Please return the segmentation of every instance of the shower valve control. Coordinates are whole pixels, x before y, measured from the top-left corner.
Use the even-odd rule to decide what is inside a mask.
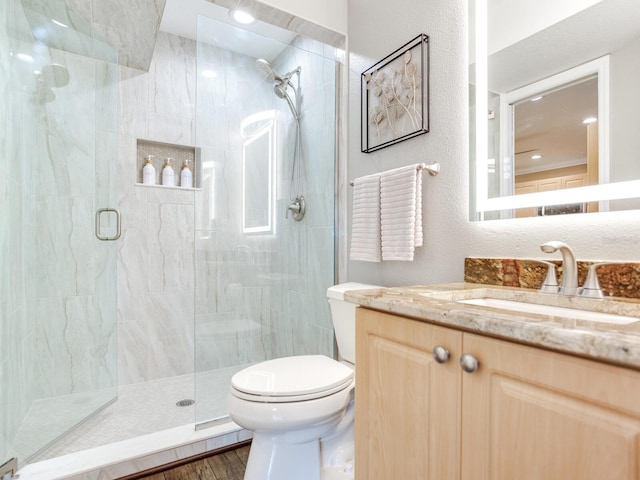
[[[289,211],[292,211],[292,216],[294,220],[298,221],[302,220],[305,214],[306,210],[306,203],[302,195],[298,195],[295,199],[288,204],[285,216],[287,219]]]

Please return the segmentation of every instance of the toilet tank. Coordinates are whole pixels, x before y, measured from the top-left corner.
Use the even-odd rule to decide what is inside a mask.
[[[328,288],[327,295],[330,305],[332,320],[334,327],[338,349],[341,358],[355,365],[355,314],[357,305],[344,301],[344,293],[351,290],[363,290],[385,288],[378,286],[351,282],[349,283],[339,284]]]

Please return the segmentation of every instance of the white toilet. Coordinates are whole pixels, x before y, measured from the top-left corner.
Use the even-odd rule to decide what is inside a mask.
[[[355,305],[344,301],[344,291],[373,289],[381,287],[357,283],[344,283],[327,290],[341,362],[322,355],[286,357],[263,362],[244,369],[232,377],[228,405],[230,417],[239,425],[254,432],[244,480],[341,480],[354,479],[353,464],[354,448],[353,443],[355,335]]]

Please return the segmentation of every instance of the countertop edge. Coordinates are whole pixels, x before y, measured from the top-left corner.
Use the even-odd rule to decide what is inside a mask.
[[[611,328],[590,328],[584,325],[589,322],[570,322],[566,319],[534,314],[508,313],[499,310],[462,304],[437,298],[430,298],[429,295],[485,288],[498,289],[516,294],[523,289],[462,283],[398,287],[371,290],[349,291],[345,292],[345,300],[364,307],[474,333],[517,342],[640,370],[640,318],[637,327],[629,331],[618,331],[615,326]]]

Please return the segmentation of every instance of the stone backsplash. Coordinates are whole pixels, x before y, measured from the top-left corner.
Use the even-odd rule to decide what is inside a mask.
[[[541,286],[547,271],[547,267],[539,261],[531,259],[485,258],[466,257],[465,261],[464,276],[465,282],[537,289]],[[640,299],[640,263],[631,262],[606,265],[598,268],[598,277],[605,296],[610,296]],[[588,267],[597,261],[578,261],[578,282],[581,287],[586,279]],[[562,262],[558,260],[550,260],[557,265],[558,282],[560,283],[562,272]]]

